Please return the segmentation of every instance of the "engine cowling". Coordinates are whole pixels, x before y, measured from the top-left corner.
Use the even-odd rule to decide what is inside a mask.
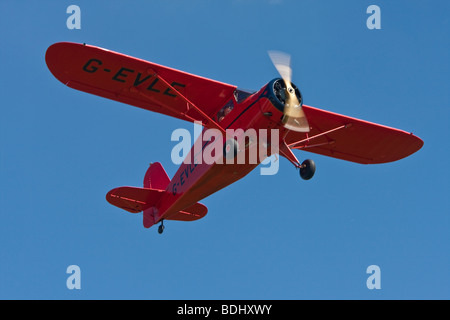
[[[302,108],[303,102],[303,98],[298,87],[291,83],[288,88],[285,80],[277,78],[269,82],[265,91],[269,100],[274,107],[283,113],[281,120],[284,127],[289,130],[300,132],[309,132],[310,128],[307,120]]]
[[[268,89],[268,98],[271,102],[279,111],[284,112],[286,102],[287,94],[286,89],[286,85],[283,79],[277,78],[268,83],[267,87]],[[295,91],[295,95],[296,95],[301,107],[303,103],[303,98],[301,93],[297,86],[292,83],[292,87]]]

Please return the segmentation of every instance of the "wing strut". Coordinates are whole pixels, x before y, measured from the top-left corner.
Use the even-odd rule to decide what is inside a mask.
[[[342,129],[346,129],[351,127],[353,123],[349,123],[321,133],[296,142],[289,144],[288,147],[292,149],[303,149],[311,147],[314,147],[327,144],[331,144],[335,142],[336,141],[331,141],[319,144],[312,145],[308,145],[310,141],[317,138],[331,133]],[[303,143],[307,143],[306,144],[302,146]]]
[[[324,143],[309,145],[310,141],[322,136],[329,134],[333,132],[351,127],[353,124],[349,123],[321,133],[307,138],[300,141],[295,142],[288,145],[284,139],[282,141],[279,148],[279,152],[297,168],[301,168],[302,166],[297,158],[292,151],[292,149],[305,149],[310,147],[314,147],[327,144],[332,144],[336,141],[332,140]],[[301,144],[306,143],[303,145]]]
[[[152,69],[148,69],[147,72],[151,75],[156,77],[177,94],[180,98],[186,102],[187,110],[181,114],[194,122],[199,120],[185,114],[190,111],[190,107],[200,114],[201,118],[200,122],[206,122],[204,125],[209,128],[213,128],[217,129],[226,137],[226,130],[219,125],[209,116],[198,107],[180,92],[175,88],[156,72]],[[141,90],[134,85],[133,90],[137,90],[142,96],[154,103],[155,101]],[[167,106],[166,107],[177,113],[181,111],[172,109]]]
[[[141,90],[135,86],[130,88],[130,92],[137,93],[154,104],[158,105],[159,103],[156,99],[147,94],[144,90]],[[194,118],[186,114],[189,110],[189,106],[187,106],[187,110],[185,112],[181,112],[178,110],[169,106],[170,105],[165,105],[164,107],[175,113],[180,114],[184,115],[182,116],[184,117],[192,122],[201,122],[197,119],[194,119]]]

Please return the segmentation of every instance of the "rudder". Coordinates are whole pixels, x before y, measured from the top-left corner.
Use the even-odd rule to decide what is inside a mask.
[[[166,189],[170,182],[170,179],[167,174],[160,162],[156,162],[151,164],[147,171],[144,178],[143,184],[144,188],[148,188],[164,190]]]

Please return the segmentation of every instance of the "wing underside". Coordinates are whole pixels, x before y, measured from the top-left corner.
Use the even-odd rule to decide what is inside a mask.
[[[207,127],[216,127],[220,129],[213,119],[218,110],[230,100],[237,87],[177,70],[97,47],[75,43],[61,42],[50,46],[46,53],[46,62],[53,75],[64,84],[72,88],[138,107],[191,122],[200,121]]]
[[[353,162],[364,164],[386,163],[398,160],[410,155],[420,149],[423,145],[423,141],[419,138],[411,133],[365,121],[330,112],[304,105],[303,108],[311,128],[310,133],[290,132],[285,139],[287,146],[291,149],[297,149],[332,157]]]
[[[93,46],[64,42],[51,45],[46,52],[46,61],[50,70],[56,78],[69,87],[131,105],[191,122],[199,121],[207,127],[223,130],[214,119],[216,114],[233,96],[235,92],[240,93],[235,86],[219,82]],[[303,110],[310,125],[310,132],[306,133],[290,131],[285,138],[286,145],[291,149],[299,149],[340,159],[365,164],[391,162],[405,157],[422,148],[423,141],[411,133],[303,105]]]

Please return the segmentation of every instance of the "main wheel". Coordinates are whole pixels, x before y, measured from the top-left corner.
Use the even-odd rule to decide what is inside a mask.
[[[315,164],[313,160],[307,159],[302,164],[300,168],[300,175],[302,179],[307,180],[311,179],[314,176],[316,168]]]

